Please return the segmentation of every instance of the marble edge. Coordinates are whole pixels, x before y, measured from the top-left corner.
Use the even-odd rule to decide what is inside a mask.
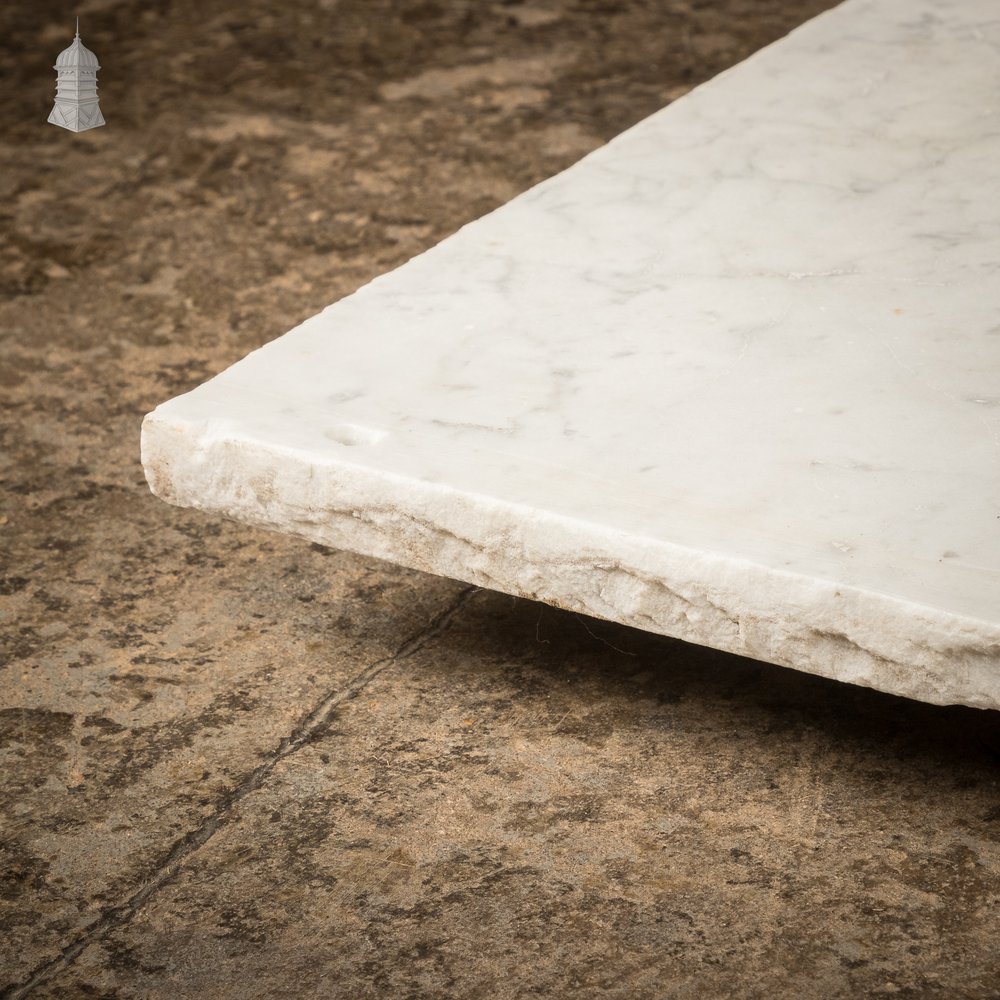
[[[331,453],[319,461],[313,454],[223,431],[204,420],[188,420],[174,399],[145,416],[141,434],[141,461],[152,492],[168,503],[215,512],[239,521],[298,535],[318,543],[729,652],[927,702],[1000,709],[1000,625],[894,597],[663,540],[640,537],[600,525],[368,466]]]

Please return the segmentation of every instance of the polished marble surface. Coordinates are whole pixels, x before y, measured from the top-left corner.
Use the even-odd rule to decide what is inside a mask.
[[[572,167],[303,324],[194,391],[158,407],[143,425],[143,459],[153,491],[170,500],[678,637],[930,701],[1000,707],[1000,114],[1000,14],[992,0],[849,0],[636,126]]]

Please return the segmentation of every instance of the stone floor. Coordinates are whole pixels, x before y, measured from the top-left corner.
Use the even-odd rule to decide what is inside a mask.
[[[106,128],[76,136],[45,124],[55,83],[51,63],[73,34],[62,3],[18,1],[0,8],[6,119],[0,158],[0,996],[61,998],[508,997],[1000,997],[1000,718],[997,713],[934,708],[705,650],[166,506],[148,495],[137,460],[142,414],[513,195],[830,4],[825,0],[538,0],[528,3],[461,0],[83,1],[80,32],[99,57]]]

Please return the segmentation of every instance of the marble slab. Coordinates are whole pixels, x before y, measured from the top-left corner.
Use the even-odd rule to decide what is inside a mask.
[[[1000,59],[1000,17],[995,0],[849,0],[634,127],[570,168],[329,308],[193,391],[159,406],[142,425],[142,458],[152,491],[167,500],[633,626],[929,702],[1000,708]]]

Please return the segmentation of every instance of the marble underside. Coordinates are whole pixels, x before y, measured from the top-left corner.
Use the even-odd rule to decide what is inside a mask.
[[[994,0],[850,0],[637,125],[570,168],[329,308],[193,391],[159,406],[142,425],[142,459],[152,491],[166,499],[510,593],[807,671],[937,703],[1000,707],[1000,197],[996,197],[1000,140],[1000,18]]]

